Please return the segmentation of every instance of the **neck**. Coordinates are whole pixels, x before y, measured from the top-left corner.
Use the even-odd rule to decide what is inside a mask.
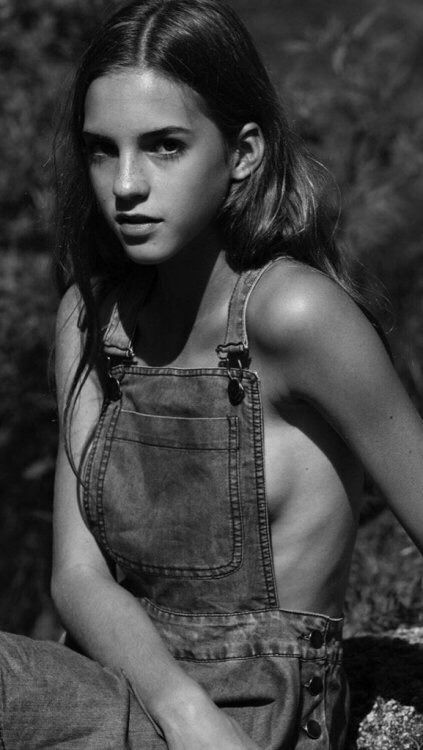
[[[213,343],[218,335],[219,342],[225,331],[215,332],[224,327],[227,311],[227,304],[237,275],[228,266],[224,252],[219,244],[207,244],[199,241],[192,251],[179,253],[176,257],[156,266],[156,276],[144,305],[139,320],[137,339],[138,355],[148,364],[161,366],[178,360],[190,340],[189,349],[191,353],[202,348],[213,350]],[[184,366],[188,366],[188,359],[183,359]]]
[[[200,312],[202,318],[221,299],[222,293],[226,293],[228,284],[232,281],[234,274],[228,266],[222,246],[218,241],[208,240],[202,242],[198,242],[194,248],[183,251],[168,261],[157,266],[157,279],[151,294],[151,303],[155,302],[175,320],[175,316],[181,323],[195,320]]]

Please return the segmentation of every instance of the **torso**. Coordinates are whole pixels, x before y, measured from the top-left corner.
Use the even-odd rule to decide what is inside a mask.
[[[282,609],[314,612],[336,617],[341,615],[358,518],[363,478],[362,467],[342,439],[313,406],[292,396],[285,384],[283,362],[275,362],[270,354],[262,351],[255,334],[255,310],[257,299],[266,293],[267,273],[258,283],[249,301],[247,319],[251,361],[250,369],[257,372],[260,377],[264,427],[264,455],[266,490],[279,604]],[[146,308],[140,316],[137,337],[134,343],[137,360],[140,365],[185,368],[216,367],[215,345],[223,340],[227,316],[228,297],[225,304],[217,305],[212,313],[200,324],[194,324],[188,334],[182,335],[176,346],[167,320],[160,331],[156,311]],[[234,283],[235,277],[230,271],[227,287]],[[165,341],[171,342],[166,353]]]
[[[341,616],[352,550],[355,539],[362,484],[362,471],[360,465],[337,434],[314,408],[303,401],[295,401],[287,395],[285,400],[276,404],[272,392],[272,378],[264,362],[256,361],[261,380],[265,443],[265,463],[266,491],[272,537],[275,572],[278,588],[280,606],[285,609],[323,613],[334,617]]]

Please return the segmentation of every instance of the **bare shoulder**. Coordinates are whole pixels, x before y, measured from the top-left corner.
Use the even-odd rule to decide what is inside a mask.
[[[323,273],[296,261],[287,260],[276,264],[263,274],[251,296],[247,311],[247,322],[249,333],[260,349],[284,353],[314,353],[317,347],[322,351],[330,351],[335,343],[343,342],[354,347],[360,339],[361,345],[367,340],[371,346],[382,344],[373,327],[355,302],[338,283]]]
[[[396,372],[381,339],[368,319],[347,293],[335,282],[318,272],[298,264],[288,261],[276,264],[262,276],[251,296],[247,317],[248,331],[263,368],[262,380],[266,379],[272,383],[272,394],[281,400],[286,394],[306,402],[316,409],[335,430],[373,478],[405,528],[423,551],[423,505],[421,501],[423,481],[423,425]]]

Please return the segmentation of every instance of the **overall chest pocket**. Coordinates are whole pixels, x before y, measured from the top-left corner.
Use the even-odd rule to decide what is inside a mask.
[[[206,418],[183,418],[151,415],[121,410],[112,424],[91,468],[91,476],[97,475],[95,494],[97,533],[107,553],[121,565],[135,571],[172,577],[207,578],[224,576],[239,567],[242,559],[242,530],[238,474],[238,417]]]

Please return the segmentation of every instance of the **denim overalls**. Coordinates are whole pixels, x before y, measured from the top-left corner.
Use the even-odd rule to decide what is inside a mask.
[[[263,424],[259,377],[250,370],[246,326],[246,307],[250,293],[266,268],[244,272],[238,279],[230,303],[225,341],[217,347],[216,368],[188,369],[138,366],[132,347],[137,315],[146,293],[130,283],[119,290],[103,340],[110,364],[109,391],[84,468],[83,510],[88,525],[109,562],[119,570],[122,585],[139,598],[174,657],[192,677],[204,687],[218,706],[236,719],[262,750],[342,750],[346,732],[348,692],[341,664],[341,621],[317,614],[284,611],[279,608],[274,571],[266,499],[263,460]],[[149,716],[135,712],[133,722],[138,723],[138,741],[134,747],[162,750],[167,746]],[[98,747],[86,741],[81,747]]]

